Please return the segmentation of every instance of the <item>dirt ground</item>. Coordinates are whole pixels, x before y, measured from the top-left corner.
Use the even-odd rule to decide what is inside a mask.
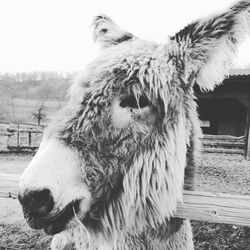
[[[1,192],[0,193],[1,195],[6,185],[6,190],[12,184],[16,185],[15,189],[17,190],[18,186],[18,181],[19,177],[27,166],[31,159],[32,159],[32,155],[16,155],[7,154],[3,155],[0,155],[0,181],[2,179],[1,178],[5,178],[5,183],[1,182],[0,185]],[[5,223],[10,224],[17,223],[21,221],[22,215],[21,207],[20,206],[17,199],[13,199],[0,197],[0,223],[3,224]],[[6,177],[8,177],[9,176],[13,176],[12,180],[14,180],[13,183],[7,183]]]
[[[22,222],[23,220],[22,210],[20,205],[17,199],[7,198],[0,198],[0,224],[13,224]]]
[[[245,195],[250,195],[250,162],[245,160],[242,155],[214,154],[203,154],[197,174],[197,178],[196,189],[200,191],[218,192]],[[51,238],[47,236],[41,231],[35,231],[28,228],[23,219],[21,208],[17,200],[2,198],[0,200],[0,250],[9,249],[3,246],[13,247],[17,249],[32,249],[41,250],[49,249]],[[250,250],[250,227],[243,227],[239,226],[192,221],[195,249],[200,250]],[[0,172],[4,171],[13,174],[20,174],[31,159],[31,156],[0,156]]]

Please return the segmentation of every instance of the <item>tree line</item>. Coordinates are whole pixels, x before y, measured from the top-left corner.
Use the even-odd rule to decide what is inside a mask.
[[[65,101],[67,91],[74,77],[78,72],[70,72],[46,71],[36,71],[32,72],[27,72],[5,73],[0,73],[0,97],[20,98],[31,99],[37,99],[45,101],[50,100]]]

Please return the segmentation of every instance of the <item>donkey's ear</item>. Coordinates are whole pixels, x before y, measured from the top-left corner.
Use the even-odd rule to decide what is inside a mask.
[[[133,34],[130,33],[123,30],[118,26],[107,16],[102,14],[103,15],[96,16],[93,21],[93,26],[94,28],[93,33],[93,37],[94,41],[99,43],[102,47],[107,47],[111,46],[130,40],[134,37]]]
[[[214,17],[204,20],[196,21],[179,32],[174,37],[170,38],[178,45],[182,59],[184,59],[187,66],[186,72],[192,72],[192,75],[196,75],[196,83],[204,90],[211,90],[223,81],[224,77],[228,75],[229,71],[232,66],[232,60],[235,55],[239,43],[245,38],[246,34],[250,34],[250,0],[243,0],[232,6],[228,11]]]

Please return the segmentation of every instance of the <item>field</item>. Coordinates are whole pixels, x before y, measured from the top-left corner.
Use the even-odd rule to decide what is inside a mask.
[[[245,160],[242,155],[216,154],[211,154],[203,154],[197,174],[197,190],[202,191],[216,192],[246,195],[250,195],[250,163]],[[21,216],[22,212],[17,200],[2,198],[0,201],[0,211],[2,211],[0,215],[0,249],[35,249],[40,250],[49,249],[49,246],[51,238],[47,236],[41,231],[35,231],[28,228],[25,224]],[[194,235],[195,249],[200,250],[250,250],[250,227],[244,227],[240,226],[200,222],[196,221],[192,221],[193,231]],[[27,162],[32,158],[29,156],[0,155],[0,172],[21,173],[25,165],[23,162]],[[9,248],[2,247],[7,245]],[[8,165],[2,163],[8,163]]]
[[[37,113],[39,108],[43,105],[43,112],[45,116],[44,120],[42,120],[42,124],[46,124],[48,120],[52,117],[53,117],[54,113],[58,111],[59,109],[65,105],[65,102],[53,101],[48,101],[35,100],[16,98],[13,99],[9,98],[1,98],[0,103],[0,114],[1,122],[8,122],[13,121],[18,122],[22,122],[37,123],[37,121],[32,114]]]

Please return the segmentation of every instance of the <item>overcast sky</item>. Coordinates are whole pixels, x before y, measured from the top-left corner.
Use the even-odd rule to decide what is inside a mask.
[[[232,4],[233,0],[211,0],[207,1],[197,0],[149,0],[125,0],[121,1],[117,0],[93,0],[89,1],[83,0],[0,0],[0,72],[7,71],[59,70],[60,71],[70,71],[83,69],[85,64],[93,58],[97,50],[92,41],[92,35],[90,25],[94,16],[100,13],[104,13],[108,15],[120,26],[141,38],[163,42],[166,37],[173,34],[180,29],[197,18],[221,11]],[[239,66],[243,67],[250,64],[250,38],[240,47],[239,56],[236,61]]]

